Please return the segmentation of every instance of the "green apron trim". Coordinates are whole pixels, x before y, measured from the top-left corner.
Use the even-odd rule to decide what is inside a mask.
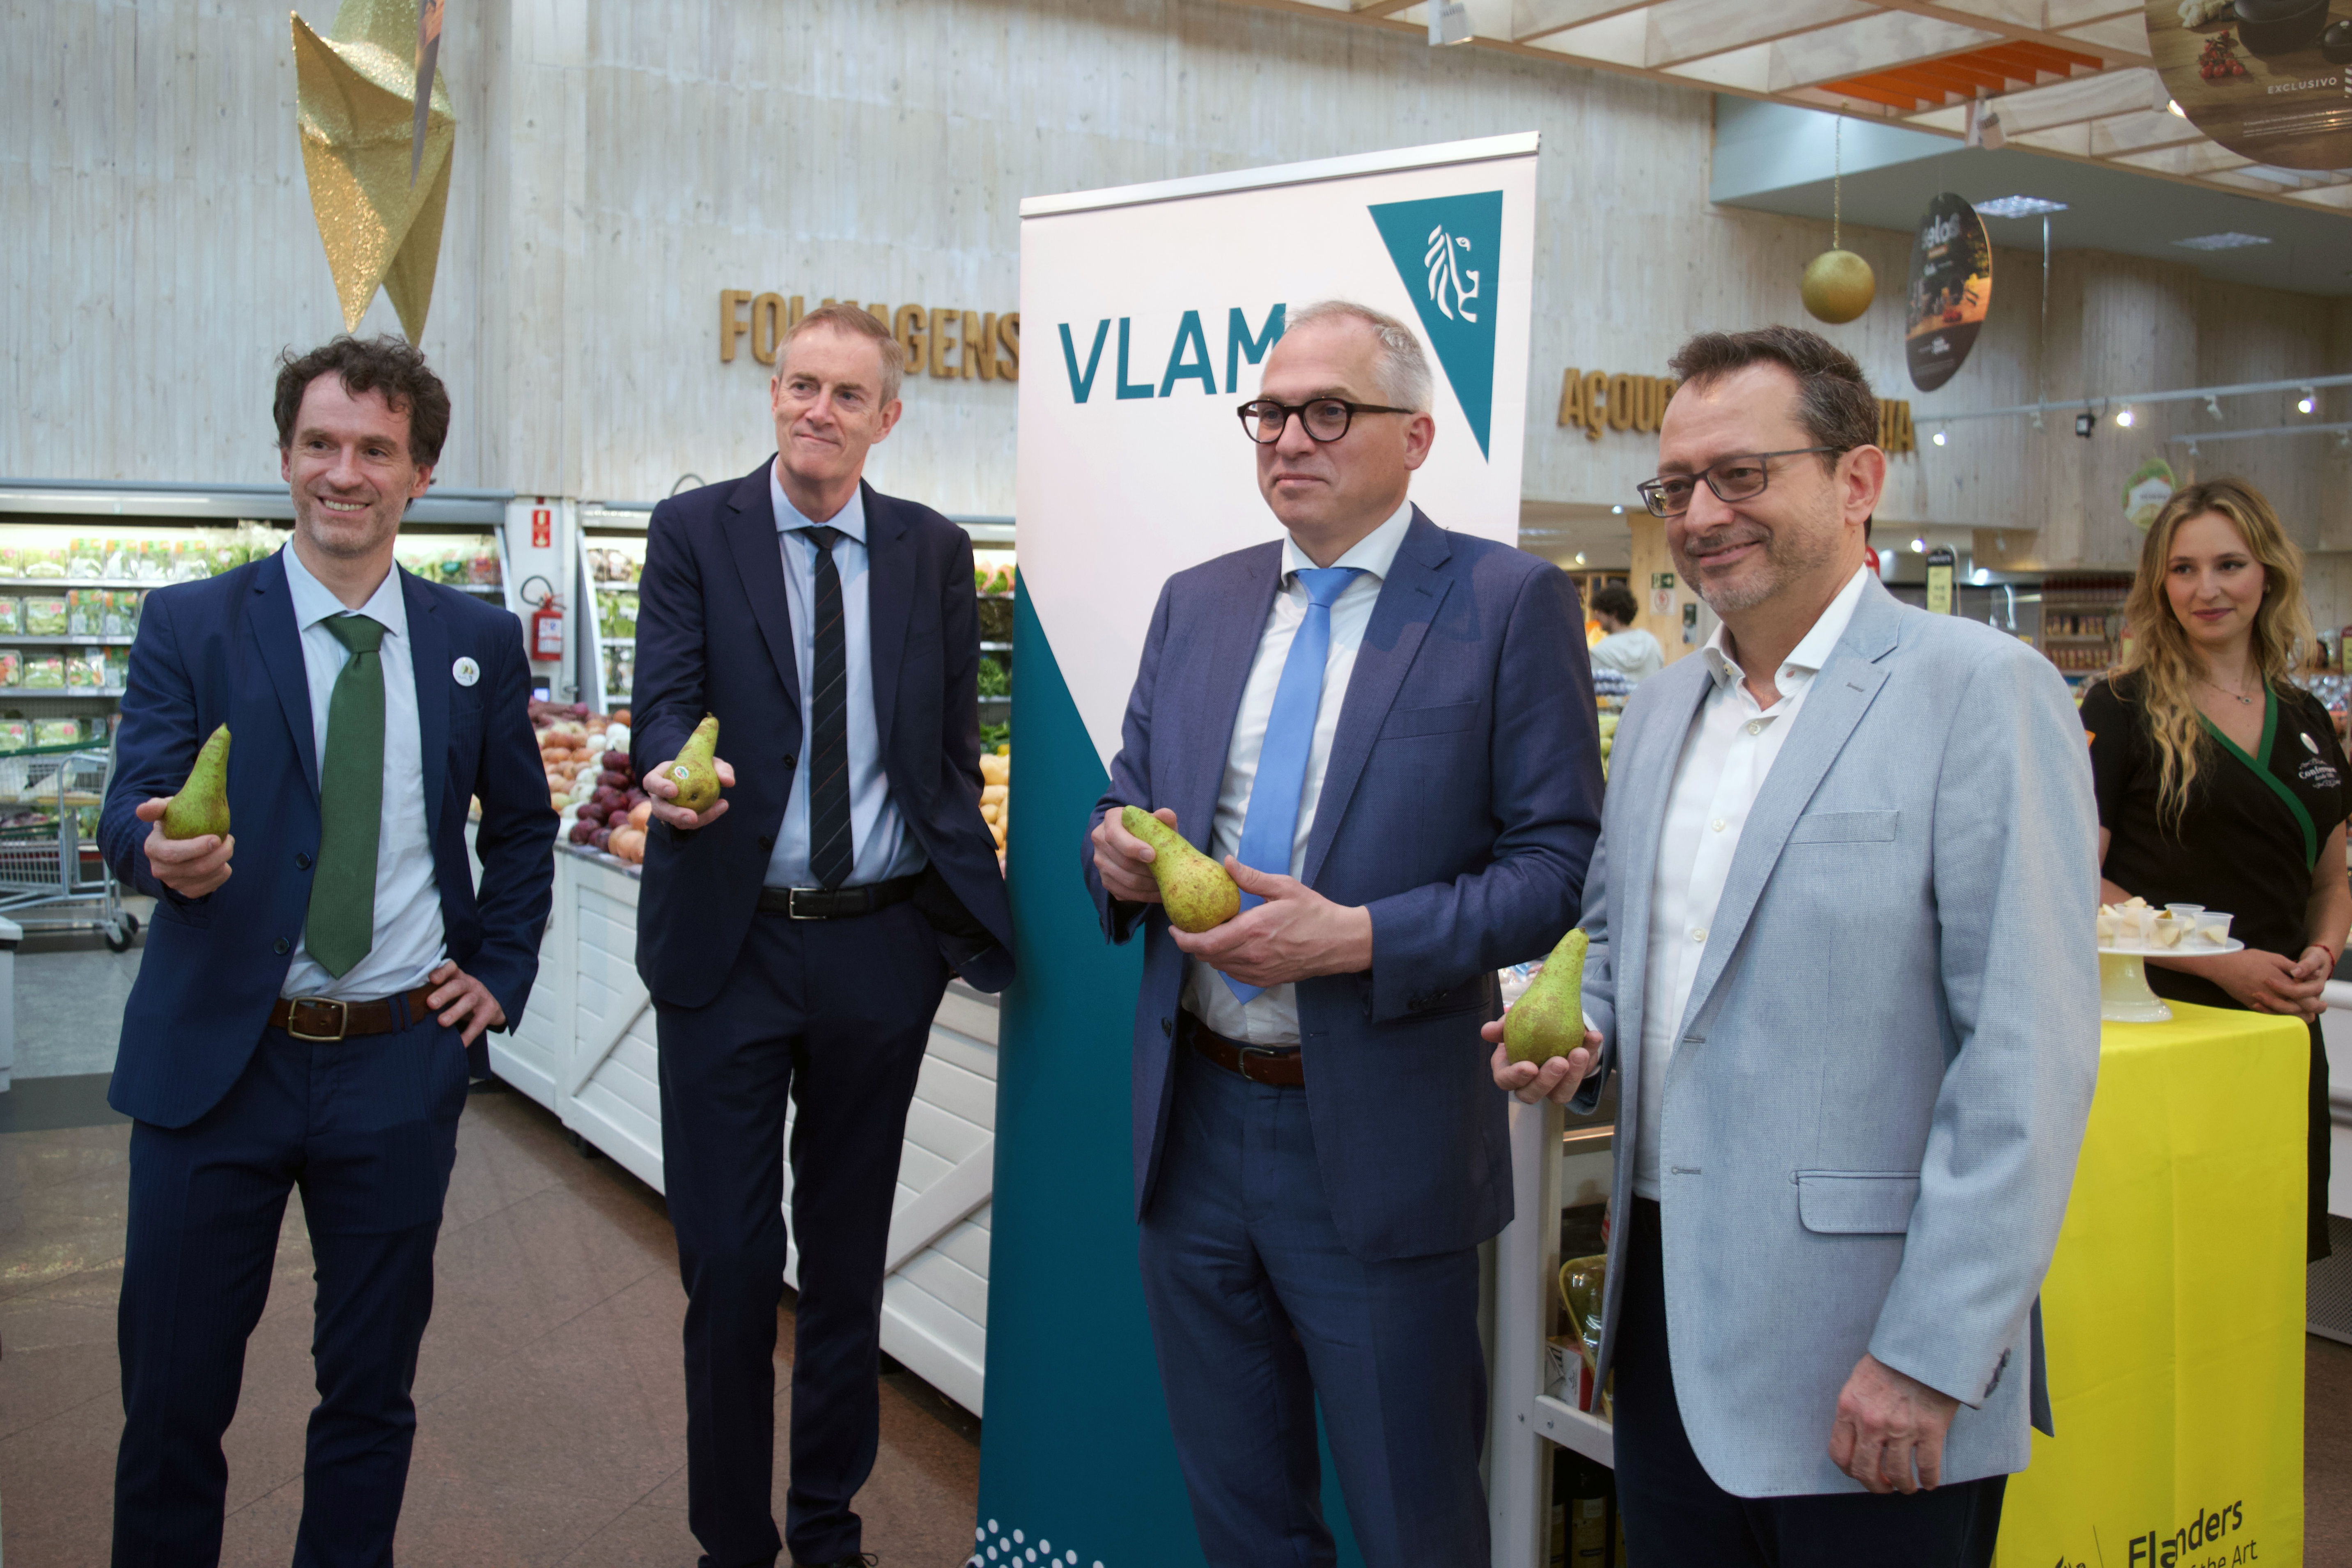
[[[2264,723],[2256,755],[2250,755],[2200,711],[2199,717],[2206,731],[2233,757],[2245,765],[2284,803],[2299,825],[2303,837],[2307,866],[2315,868],[2321,842],[2314,820],[2301,800],[2258,758],[2266,759],[2272,748],[2277,725],[2276,693],[2265,683]]]

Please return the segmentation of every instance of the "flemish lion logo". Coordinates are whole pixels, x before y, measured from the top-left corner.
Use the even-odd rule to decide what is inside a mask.
[[[1460,265],[1470,258],[1471,240],[1451,235],[1443,224],[1430,230],[1423,261],[1428,269],[1428,297],[1446,317],[1475,322],[1478,318],[1467,306],[1480,295],[1480,272]]]

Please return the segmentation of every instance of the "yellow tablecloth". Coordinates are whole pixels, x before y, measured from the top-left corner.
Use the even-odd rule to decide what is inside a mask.
[[[2010,1481],[1999,1546],[2000,1568],[2203,1568],[2249,1563],[2284,1568],[2302,1563],[2307,1028],[2294,1019],[2173,1004],[2169,1024],[2105,1026],[2099,1080],[2067,1216],[2042,1299],[2055,1438],[2034,1436],[2031,1468]]]

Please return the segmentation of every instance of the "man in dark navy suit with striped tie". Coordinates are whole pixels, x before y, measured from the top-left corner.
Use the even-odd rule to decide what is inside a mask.
[[[708,1568],[766,1568],[788,1544],[793,1563],[833,1566],[860,1560],[860,1520],[850,1505],[877,1453],[881,1281],[905,1123],[932,1017],[952,970],[980,990],[1000,990],[1012,975],[1010,913],[991,835],[980,810],[977,611],[970,539],[933,510],[879,494],[861,481],[866,452],[897,425],[904,354],[886,326],[856,305],[827,305],[803,318],[780,345],[771,395],[779,455],[747,477],[667,500],[653,514],[640,592],[633,756],[656,801],[643,877],[637,964],[657,1010],[666,1191],[690,1302],[685,1326],[690,1521]],[[787,1103],[794,1104],[793,1223],[799,1251],[787,1520],[781,1537],[772,1517],[773,1353],[786,1252],[781,1175]],[[719,718],[722,797],[698,815],[661,773],[707,712]]]

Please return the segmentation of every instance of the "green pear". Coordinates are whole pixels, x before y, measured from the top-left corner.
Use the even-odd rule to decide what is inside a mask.
[[[1540,1063],[1555,1058],[1564,1058],[1583,1043],[1584,1029],[1580,999],[1581,980],[1589,938],[1578,928],[1566,933],[1551,952],[1535,981],[1509,1011],[1505,1020],[1505,1039],[1509,1061]]]
[[[1221,865],[1192,846],[1165,822],[1136,806],[1128,805],[1121,811],[1122,826],[1131,835],[1149,844],[1156,853],[1150,868],[1171,922],[1181,930],[1195,933],[1206,931],[1234,918],[1240,910],[1240,890]]]
[[[722,788],[713,762],[719,724],[715,716],[707,713],[677,757],[662,770],[678,789],[675,804],[699,815],[718,801]]]
[[[160,824],[165,838],[180,840],[212,835],[227,837],[232,821],[226,794],[226,769],[231,733],[226,724],[217,727],[201,748],[183,789],[167,802]]]

